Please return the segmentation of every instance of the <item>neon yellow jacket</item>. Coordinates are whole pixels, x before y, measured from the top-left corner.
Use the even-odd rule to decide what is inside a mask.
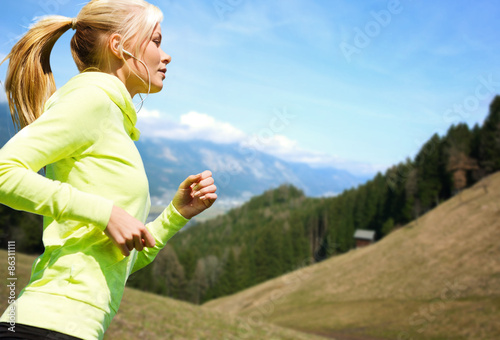
[[[188,221],[170,204],[156,220],[146,225],[156,240],[155,248],[146,248],[141,252],[134,251],[126,258],[103,232],[108,223],[113,205],[117,205],[142,222],[146,220],[150,207],[148,182],[140,155],[134,143],[141,135],[135,127],[137,116],[131,97],[125,86],[117,77],[99,72],[86,72],[75,76],[47,101],[43,115],[15,135],[0,151],[0,203],[17,209],[44,215],[43,232],[44,253],[33,264],[30,282],[21,292],[15,305],[10,305],[0,319],[6,322],[11,321],[9,314],[15,314],[16,322],[54,330],[84,339],[101,339],[119,307],[126,281],[130,274],[150,263],[171,237]],[[36,173],[46,165],[46,178]]]

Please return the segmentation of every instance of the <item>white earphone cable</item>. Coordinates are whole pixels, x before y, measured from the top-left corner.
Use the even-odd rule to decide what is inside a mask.
[[[146,69],[148,76],[148,93],[147,93],[145,98],[143,100],[141,94],[142,93],[139,93],[140,99],[141,97],[141,101],[140,103],[136,105],[136,111],[138,112],[142,109],[143,103],[148,96],[150,92],[151,86],[151,79],[149,70],[147,66],[143,61],[136,57],[131,53],[127,51],[124,49],[122,49],[123,53],[124,53],[139,61],[139,62],[143,64]],[[137,109],[137,105],[140,105],[139,109]]]

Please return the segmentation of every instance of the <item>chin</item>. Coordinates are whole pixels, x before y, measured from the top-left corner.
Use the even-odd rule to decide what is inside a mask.
[[[159,84],[151,84],[150,94],[151,93],[156,93],[160,92],[163,88],[163,83]]]

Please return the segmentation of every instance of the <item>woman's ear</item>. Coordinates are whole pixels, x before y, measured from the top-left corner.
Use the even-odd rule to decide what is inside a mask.
[[[119,59],[123,59],[123,55],[122,38],[120,34],[116,33],[114,33],[109,37],[108,41],[108,45],[112,54]]]

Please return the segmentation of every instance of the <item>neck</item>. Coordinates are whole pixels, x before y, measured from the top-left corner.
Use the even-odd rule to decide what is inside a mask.
[[[129,93],[132,98],[140,92],[136,80],[136,76],[122,60],[116,58],[110,62],[109,69],[102,71],[105,73],[116,76],[119,80],[123,82]]]

